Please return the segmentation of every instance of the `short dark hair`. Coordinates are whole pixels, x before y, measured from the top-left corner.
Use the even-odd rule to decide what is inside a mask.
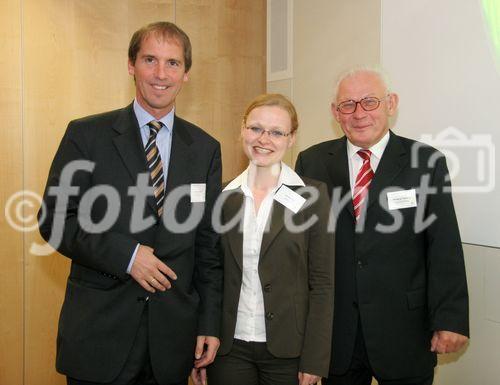
[[[155,22],[143,27],[135,32],[132,37],[129,44],[128,55],[129,61],[134,65],[142,43],[146,37],[153,33],[168,39],[176,39],[181,44],[183,49],[185,70],[187,73],[190,69],[192,64],[192,52],[190,39],[186,33],[176,25],[170,22]]]

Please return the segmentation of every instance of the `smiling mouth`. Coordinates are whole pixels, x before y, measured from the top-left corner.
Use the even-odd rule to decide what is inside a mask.
[[[169,86],[163,85],[164,86],[160,85],[152,85],[153,88],[157,90],[166,90],[168,87]]]
[[[367,124],[368,125],[354,126],[352,127],[356,130],[362,130],[367,128],[371,126]]]
[[[268,154],[274,151],[260,147],[253,147],[254,151],[260,154]]]

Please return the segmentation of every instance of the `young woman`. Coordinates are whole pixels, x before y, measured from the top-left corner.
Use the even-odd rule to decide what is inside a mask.
[[[240,220],[220,237],[224,261],[224,290],[221,335],[221,344],[215,362],[207,369],[208,385],[312,385],[328,374],[333,312],[333,234],[327,230],[330,207],[325,185],[319,182],[300,177],[282,161],[285,154],[295,141],[298,124],[295,108],[289,100],[278,94],[264,94],[252,101],[245,112],[241,129],[243,149],[249,160],[248,168],[225,187],[223,194],[222,223],[228,223],[239,215]]]

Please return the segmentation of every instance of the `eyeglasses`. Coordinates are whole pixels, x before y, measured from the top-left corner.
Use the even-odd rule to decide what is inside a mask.
[[[366,111],[371,111],[377,109],[382,101],[390,95],[386,95],[381,99],[374,97],[365,97],[358,101],[350,100],[345,101],[338,104],[337,109],[340,113],[347,114],[351,114],[355,112],[358,104]]]
[[[245,128],[255,136],[258,137],[262,136],[265,133],[267,133],[271,139],[280,139],[286,137],[290,135],[290,133],[285,133],[280,130],[276,129],[271,130],[267,130],[257,126],[250,126]]]

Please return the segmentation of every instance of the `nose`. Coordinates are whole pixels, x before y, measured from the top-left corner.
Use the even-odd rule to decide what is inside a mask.
[[[164,79],[167,77],[167,73],[168,73],[165,65],[161,63],[160,63],[156,66],[155,71],[155,76],[159,79]]]
[[[270,139],[270,132],[268,131],[263,131],[259,138],[258,137],[258,142],[261,143],[269,143]]]
[[[365,117],[366,116],[366,112],[362,107],[359,101],[356,104],[356,108],[354,112],[353,113],[353,117],[356,119],[361,119]]]

